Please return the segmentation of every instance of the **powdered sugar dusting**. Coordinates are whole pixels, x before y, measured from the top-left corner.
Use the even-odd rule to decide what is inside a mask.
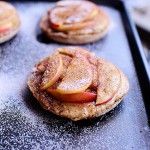
[[[148,150],[150,146],[150,133],[148,125],[142,97],[141,93],[129,48],[126,38],[126,36],[119,13],[114,9],[103,7],[109,14],[112,21],[117,23],[105,38],[101,41],[83,46],[96,53],[97,56],[101,56],[109,60],[118,66],[128,76],[130,84],[130,89],[129,94],[125,97],[123,102],[115,109],[109,113],[101,117],[94,120],[90,120],[76,123],[56,116],[48,112],[44,111],[33,97],[27,87],[27,78],[36,62],[37,62],[42,58],[51,54],[54,49],[61,46],[54,43],[45,44],[38,42],[36,38],[38,22],[41,16],[46,10],[50,6],[50,2],[38,2],[34,3],[30,2],[17,2],[15,3],[19,10],[22,22],[22,27],[20,33],[12,40],[0,46],[0,149],[42,149],[46,150],[55,149],[76,149],[74,150],[83,149],[107,149],[125,149],[129,150],[131,149],[135,150],[140,149]]]
[[[93,76],[92,75],[92,68],[91,68],[89,63],[84,57],[82,58],[75,58],[77,57],[73,58],[69,66],[68,66],[66,74],[62,81],[58,87],[59,90],[62,91],[70,93],[68,92],[73,91],[81,91],[79,90],[83,91],[88,88],[92,81]]]

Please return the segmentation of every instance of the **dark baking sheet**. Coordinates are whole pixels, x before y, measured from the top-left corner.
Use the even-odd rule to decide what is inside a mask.
[[[18,35],[10,41],[1,45],[0,46],[0,149],[48,149],[46,150],[55,149],[91,149],[114,150],[119,149],[123,150],[125,149],[146,150],[150,149],[150,132],[148,124],[148,116],[150,116],[149,87],[149,76],[147,70],[146,60],[141,49],[141,45],[136,32],[134,26],[130,20],[123,4],[119,1],[97,1],[97,2],[101,3],[105,11],[110,15],[111,22],[111,27],[107,36],[100,41],[91,44],[81,45],[82,46],[88,48],[98,56],[105,58],[120,67],[128,77],[130,84],[130,89],[128,95],[125,97],[123,102],[116,108],[102,117],[88,121],[74,122],[56,116],[43,110],[33,97],[27,87],[27,78],[30,73],[33,66],[38,60],[50,54],[55,48],[65,45],[52,42],[47,43],[40,32],[38,25],[40,18],[47,9],[53,5],[53,3],[47,2],[22,2],[12,1],[19,11],[21,17],[22,25],[21,29]]]

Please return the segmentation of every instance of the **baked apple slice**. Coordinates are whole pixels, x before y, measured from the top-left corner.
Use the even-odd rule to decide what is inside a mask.
[[[47,67],[48,63],[49,57],[47,57],[43,59],[36,65],[37,70],[41,73],[44,73]]]
[[[62,94],[60,93],[55,89],[48,88],[47,91],[49,93],[57,99],[57,100],[65,102],[76,103],[85,103],[95,101],[96,97],[96,94],[92,92],[84,92],[72,94]]]
[[[62,58],[63,64],[63,72],[60,78],[60,79],[64,78],[65,75],[68,67],[69,66],[72,59],[73,58],[67,55],[60,54]]]
[[[1,27],[3,28],[0,27],[0,33],[4,33],[10,30],[8,29],[10,28],[5,28]]]
[[[82,55],[83,56],[87,58],[89,62],[93,64],[94,61],[94,66],[97,62],[97,59],[95,58],[95,54],[88,51],[80,47],[74,46],[71,46],[67,47],[59,48],[57,49],[60,54],[69,55],[67,56],[73,57],[77,57]]]
[[[75,55],[76,47],[62,47],[64,48],[59,48],[57,49],[60,54],[66,55],[72,57],[76,56]]]
[[[54,84],[59,78],[62,75],[63,71],[63,63],[62,58],[60,54],[55,54],[49,58],[48,63],[48,64],[44,73],[43,76],[41,84],[41,90],[44,90],[48,88]]]
[[[58,85],[57,89],[59,93],[64,94],[68,94],[79,93],[84,91],[91,85],[93,76],[92,71],[92,69],[87,59],[83,57],[74,57],[71,62],[67,69],[65,76],[62,80],[62,82]]]
[[[101,61],[98,61],[98,80],[99,84],[98,85],[97,94],[96,105],[98,105],[103,104],[107,102],[113,98],[117,92],[120,86],[121,82],[121,77],[120,72],[114,65],[110,63],[105,61],[104,63],[102,59]]]
[[[9,31],[12,26],[12,23],[8,23],[2,26],[0,24],[0,33],[4,33],[8,31]]]

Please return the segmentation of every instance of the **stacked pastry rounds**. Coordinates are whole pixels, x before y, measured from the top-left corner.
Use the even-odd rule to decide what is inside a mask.
[[[108,31],[109,25],[109,19],[107,15],[100,7],[93,3],[89,1],[85,1],[77,0],[76,1],[72,0],[64,0],[56,3],[55,7],[51,9],[49,9],[47,13],[42,17],[40,24],[41,29],[45,34],[48,38],[58,42],[70,44],[83,44],[93,42],[98,40],[104,37]]]
[[[129,84],[127,79],[121,70],[111,63],[101,58],[97,58],[91,53],[84,49],[77,47],[65,47],[63,48],[58,48],[55,53],[46,58],[45,58],[35,65],[35,67],[28,81],[28,85],[35,98],[36,98],[43,108],[57,115],[68,118],[74,121],[91,118],[97,117],[102,115],[106,113],[118,105],[121,101],[123,97],[127,92],[129,88]]]
[[[6,2],[2,1],[0,1],[0,43],[2,43],[10,39],[17,34],[18,31],[20,27],[20,21],[19,16],[15,8],[10,4]]]

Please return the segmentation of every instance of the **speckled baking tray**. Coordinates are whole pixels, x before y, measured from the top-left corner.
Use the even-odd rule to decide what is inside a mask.
[[[107,59],[122,69],[124,73],[128,76],[130,84],[130,89],[128,94],[121,103],[115,109],[103,116],[96,119],[78,122],[74,122],[54,115],[43,110],[31,94],[27,86],[27,78],[30,73],[33,66],[39,59],[51,54],[54,49],[60,46],[65,46],[62,44],[56,43],[52,41],[48,42],[42,35],[38,25],[41,17],[49,7],[53,7],[53,2],[39,1],[12,1],[12,3],[19,11],[22,23],[21,29],[18,35],[10,41],[0,45],[0,149],[21,150],[27,149],[44,150],[65,149],[72,150],[117,150],[150,150],[150,132],[148,124],[148,118],[150,118],[150,97],[149,93],[150,88],[149,83],[149,78],[146,61],[134,26],[128,15],[125,5],[121,1],[111,0],[100,1],[95,1],[103,6],[101,7],[109,14],[111,21],[111,25],[110,30],[107,36],[98,42],[81,46],[89,49],[97,55]]]

